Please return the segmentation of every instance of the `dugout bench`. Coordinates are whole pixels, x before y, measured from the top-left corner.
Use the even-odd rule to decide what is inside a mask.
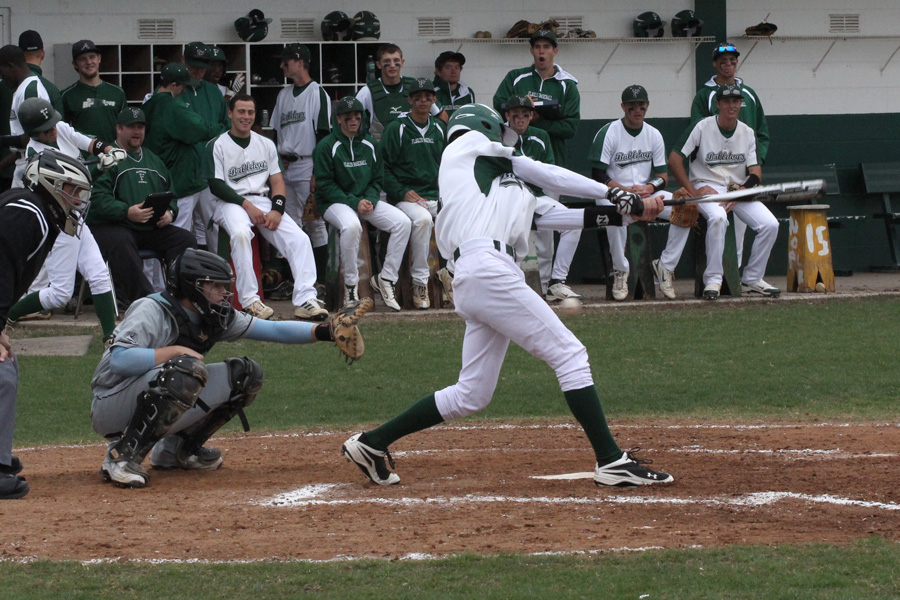
[[[897,226],[900,222],[900,212],[896,212],[892,206],[892,196],[900,194],[900,162],[891,163],[861,163],[866,194],[881,194],[883,212],[874,214],[873,217],[884,220],[888,242],[891,254],[892,264],[885,266],[873,266],[869,269],[874,272],[895,272],[900,271],[900,237],[898,237]]]

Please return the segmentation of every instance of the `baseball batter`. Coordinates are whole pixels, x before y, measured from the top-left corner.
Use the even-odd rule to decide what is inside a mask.
[[[716,91],[717,115],[705,118],[687,129],[670,154],[668,162],[669,169],[677,181],[693,196],[724,193],[731,183],[748,188],[759,184],[763,173],[757,161],[756,138],[753,130],[737,119],[742,101],[742,92],[737,85],[724,85]],[[765,269],[778,232],[778,221],[763,203],[754,202],[732,202],[722,206],[716,203],[702,203],[698,205],[700,212],[706,217],[708,228],[706,238],[707,265],[704,274],[704,299],[715,300],[719,297],[723,275],[723,256],[725,234],[728,223],[727,212],[731,211],[756,232],[750,259],[742,273],[742,291],[776,297],[781,291],[763,280]],[[670,231],[669,243],[674,256],[680,256],[686,242],[688,231],[677,228]],[[689,177],[683,162],[686,157],[691,157]]]
[[[238,299],[245,310],[254,316],[265,319],[271,318],[275,311],[261,302],[257,278],[254,272],[251,242],[253,237],[252,226],[256,225],[261,235],[279,251],[289,263],[294,279],[292,298],[295,318],[322,320],[329,314],[318,303],[314,286],[316,275],[309,238],[292,219],[281,219],[285,209],[284,184],[276,148],[271,140],[251,130],[256,118],[256,101],[248,94],[236,94],[230,102],[229,116],[232,122],[231,131],[214,138],[207,146],[204,170],[208,177],[210,189],[217,199],[213,219],[230,235],[232,260],[235,266]]]
[[[330,133],[331,103],[323,87],[309,76],[310,50],[303,44],[288,44],[281,54],[281,68],[285,76],[293,81],[279,92],[269,123],[276,134],[278,151],[284,169],[283,173],[286,191],[286,212],[308,235],[312,244],[318,279],[324,281],[327,258],[328,236],[324,220],[321,216],[305,223],[302,218],[308,197],[314,189],[313,162],[312,156],[317,143]]]
[[[440,252],[446,257],[457,256],[454,285],[455,311],[466,319],[461,371],[455,384],[424,397],[406,411],[380,427],[349,438],[341,450],[372,481],[381,485],[398,484],[400,477],[387,468],[388,446],[402,437],[452,419],[462,418],[486,407],[491,400],[510,340],[553,367],[570,409],[587,434],[596,454],[594,481],[599,485],[625,486],[672,482],[671,475],[648,469],[630,454],[621,452],[608,428],[592,377],[585,348],[541,298],[525,284],[524,275],[514,261],[528,250],[528,238],[535,201],[526,181],[550,191],[584,197],[607,197],[616,201],[616,209],[624,213],[642,210],[640,198],[562,169],[514,154],[515,133],[506,129],[497,111],[482,105],[467,105],[457,110],[448,123],[448,144],[439,170],[442,207],[437,219],[436,232]],[[657,214],[662,204],[652,198],[644,213],[650,219]]]

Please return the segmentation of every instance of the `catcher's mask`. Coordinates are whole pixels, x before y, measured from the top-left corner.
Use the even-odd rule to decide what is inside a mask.
[[[189,300],[206,323],[224,328],[227,326],[233,310],[231,302],[233,295],[231,288],[234,282],[234,274],[228,262],[217,255],[206,251],[191,248],[175,260],[170,267],[167,285],[169,290],[176,298]],[[222,299],[216,302],[212,301],[203,286],[207,282],[224,284],[225,290]]]

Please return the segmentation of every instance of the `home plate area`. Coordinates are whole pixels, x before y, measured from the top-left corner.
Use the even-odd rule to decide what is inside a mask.
[[[3,503],[6,542],[0,544],[0,559],[157,560],[191,561],[388,559],[444,556],[461,553],[579,553],[635,549],[808,542],[841,543],[871,535],[900,540],[900,497],[895,476],[900,427],[895,423],[767,424],[736,426],[715,424],[612,422],[612,430],[622,448],[642,447],[638,454],[674,476],[674,484],[633,488],[597,488],[591,480],[592,454],[580,427],[562,422],[500,424],[474,421],[441,426],[399,441],[393,449],[400,485],[383,487],[372,484],[340,454],[341,443],[354,431],[325,431],[262,435],[227,435],[212,440],[224,453],[225,465],[216,472],[152,472],[148,488],[128,491],[103,483],[97,472],[105,446],[18,448],[33,492],[22,501]]]

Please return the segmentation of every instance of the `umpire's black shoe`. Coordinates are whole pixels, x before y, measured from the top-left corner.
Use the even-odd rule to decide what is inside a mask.
[[[623,453],[620,459],[609,464],[595,467],[593,480],[599,486],[626,487],[674,482],[674,478],[667,473],[651,470],[643,465],[652,464],[652,460],[639,459],[634,456],[634,452],[640,450],[636,448]]]
[[[18,475],[2,474],[0,477],[0,499],[17,499],[23,497],[29,493],[30,489],[24,477]]]
[[[11,460],[9,465],[7,465],[0,463],[0,475],[15,475],[21,472],[23,468],[23,466],[19,458],[15,455],[11,455]]]
[[[389,470],[386,465],[385,457],[394,468],[393,460],[388,451],[380,451],[358,440],[362,434],[356,434],[347,440],[342,447],[342,452],[349,460],[357,465],[370,480],[379,485],[392,485],[400,482],[399,476]]]

